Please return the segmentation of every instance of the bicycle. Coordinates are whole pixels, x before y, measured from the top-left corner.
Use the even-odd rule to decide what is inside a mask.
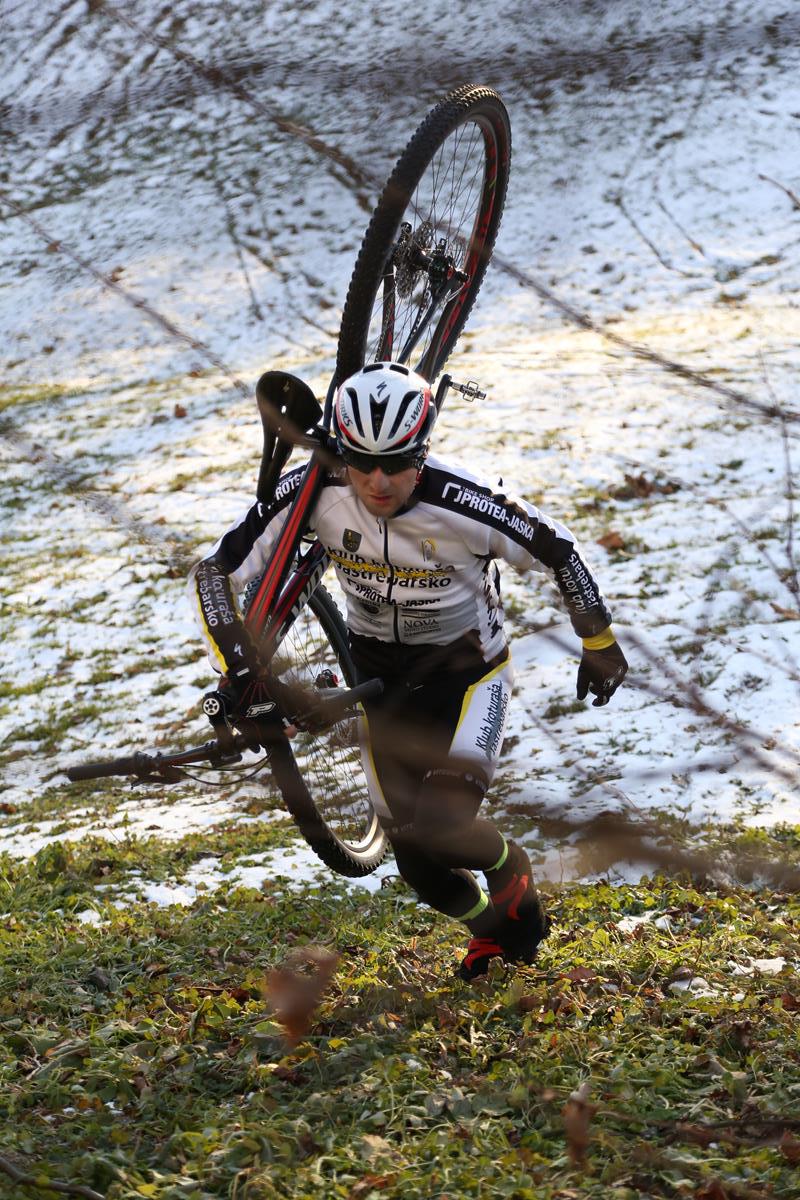
[[[382,191],[359,250],[342,313],[335,369],[322,407],[306,383],[286,372],[268,371],[259,379],[255,392],[265,437],[256,495],[262,502],[273,497],[294,445],[310,450],[311,457],[264,574],[241,600],[246,626],[259,641],[263,660],[270,662],[270,691],[248,720],[226,721],[219,692],[209,692],[202,703],[216,736],[201,746],[171,754],[136,754],[106,762],[85,763],[66,771],[71,781],[121,775],[140,781],[176,782],[187,777],[186,768],[202,762],[217,771],[239,770],[245,749],[263,748],[265,757],[243,769],[258,771],[268,763],[287,810],[316,855],[337,873],[358,878],[376,869],[389,847],[372,805],[361,757],[358,704],[381,691],[380,680],[359,683],[349,652],[346,626],[334,601],[321,581],[329,562],[324,548],[315,540],[303,549],[304,533],[327,470],[337,467],[329,430],[337,385],[367,362],[391,359],[408,365],[432,382],[438,378],[470,313],[488,265],[505,202],[510,166],[510,123],[501,98],[490,88],[465,84],[451,92],[430,111],[407,144]],[[290,739],[276,718],[279,695],[307,707],[305,726]],[[475,383],[459,384],[443,374],[434,397],[439,410],[451,388],[472,400],[484,396]]]

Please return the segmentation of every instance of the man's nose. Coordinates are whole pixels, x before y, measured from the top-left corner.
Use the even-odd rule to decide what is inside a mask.
[[[369,477],[372,484],[383,486],[388,480],[388,476],[385,474],[380,466],[375,466],[371,472]]]

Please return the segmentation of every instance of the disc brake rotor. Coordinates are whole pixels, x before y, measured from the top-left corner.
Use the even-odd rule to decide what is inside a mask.
[[[434,234],[433,226],[425,219],[415,231],[409,233],[404,230],[405,238],[401,237],[395,257],[395,287],[398,295],[404,298],[412,293],[419,275],[424,269],[415,265],[419,250],[428,251],[433,244]]]

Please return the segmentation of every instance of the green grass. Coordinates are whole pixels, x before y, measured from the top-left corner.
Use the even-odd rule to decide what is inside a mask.
[[[324,883],[294,886],[272,880],[262,891],[230,886],[201,894],[191,908],[109,904],[136,877],[179,877],[197,857],[218,852],[228,866],[285,834],[278,828],[231,823],[168,845],[156,839],[53,845],[28,862],[0,862],[0,1155],[41,1180],[37,1188],[15,1184],[0,1171],[0,1194],[14,1200],[48,1194],[43,1177],[89,1186],[110,1200],[311,1197],[409,1197],[624,1198],[642,1196],[795,1197],[800,1071],[798,975],[734,975],[730,964],[797,955],[800,902],[795,894],[709,889],[678,880],[564,888],[549,897],[554,927],[535,968],[499,970],[481,986],[467,986],[452,975],[465,941],[459,926],[412,903],[398,882],[370,896],[326,875]],[[289,1047],[264,1000],[265,972],[307,943],[329,947],[340,955],[335,973],[298,1044]],[[581,1163],[580,1127],[569,1136],[562,1113],[573,1090],[588,1087],[589,1145]],[[669,920],[665,930],[646,922],[629,934],[616,929],[620,917],[655,909]],[[711,996],[674,992],[670,983],[688,973],[704,978]],[[103,914],[101,926],[80,924],[74,914],[89,905]],[[797,849],[797,832],[785,831],[784,845]]]

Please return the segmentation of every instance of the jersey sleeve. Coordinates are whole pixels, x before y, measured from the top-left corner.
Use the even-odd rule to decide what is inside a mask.
[[[502,531],[494,530],[490,542],[493,556],[502,558],[522,572],[540,564],[549,569],[560,592],[575,632],[582,638],[595,636],[611,624],[611,614],[597,582],[581,554],[579,546],[567,527],[544,514],[534,506],[520,500],[504,498],[504,509],[511,517],[513,527]]]
[[[466,541],[474,553],[504,560],[521,573],[541,565],[551,571],[564,601],[574,630],[582,638],[594,636],[609,627],[611,615],[598,585],[583,558],[576,540],[567,527],[550,517],[528,502],[510,496],[466,472],[452,473],[440,468],[431,472],[426,499],[465,518],[460,523]]]
[[[251,665],[257,657],[257,648],[243,621],[238,601],[239,595],[263,573],[305,469],[300,467],[282,476],[271,503],[255,502],[223,535],[208,554],[191,569],[188,582],[189,598],[215,669],[225,674],[234,673],[243,664]]]

